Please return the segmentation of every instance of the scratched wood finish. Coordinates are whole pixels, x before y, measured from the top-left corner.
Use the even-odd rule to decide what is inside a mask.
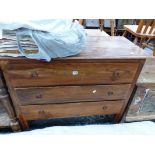
[[[6,57],[0,58],[1,65],[5,78],[18,118],[22,125],[23,129],[28,128],[28,120],[48,119],[58,117],[86,116],[90,115],[109,114],[115,114],[114,122],[119,122],[122,118],[127,107],[129,99],[146,58],[147,57],[151,57],[138,47],[123,37],[102,37],[88,36],[86,46],[79,55],[59,59],[55,59],[50,62],[45,62],[23,58],[10,58]],[[110,85],[115,85],[120,86],[117,93],[122,91],[122,95],[117,94],[117,98],[114,98],[114,94],[109,98],[104,95],[104,91],[106,94],[111,88],[111,92],[116,93],[116,87],[112,87]],[[90,88],[97,87],[97,94],[99,89],[101,95],[96,94],[94,97],[87,95],[88,86]],[[74,94],[76,90],[66,89],[65,91],[64,88],[78,87],[80,87],[76,97]],[[24,98],[23,90],[25,91],[27,97],[32,100],[28,103]],[[48,94],[50,92],[57,92],[56,99]],[[71,98],[65,96],[65,94],[69,90],[70,90]],[[63,90],[62,92],[55,89],[49,91],[47,88],[53,88],[51,87]],[[37,88],[39,88],[41,93],[46,93],[42,96],[38,92]],[[65,100],[57,99],[60,94]],[[99,86],[103,86],[108,90],[102,90]],[[31,97],[28,92],[30,89],[33,92]],[[33,96],[33,94],[36,98],[35,93],[40,99],[36,100]],[[102,99],[102,101],[89,101],[98,99]],[[86,95],[80,95],[83,91]],[[121,86],[126,85],[126,89]],[[85,101],[76,101],[80,99]],[[112,99],[107,102],[106,99]],[[44,97],[44,101],[40,98]],[[121,97],[124,101],[120,101]],[[55,99],[57,103],[53,103]],[[103,107],[106,103],[106,107]],[[129,83],[130,87],[127,86]],[[63,92],[64,96],[62,96]],[[103,102],[103,106],[101,106]]]
[[[84,102],[76,103],[58,104],[40,105],[21,106],[20,109],[26,120],[31,120],[44,119],[53,118],[65,117],[69,117],[88,116],[96,115],[109,114],[115,114],[119,113],[124,102],[125,101],[103,101],[99,102]]]
[[[87,101],[92,101],[111,100],[126,99],[128,92],[131,86],[130,84],[125,84],[123,85],[103,85],[83,86],[75,86],[47,87],[24,88],[17,88],[15,89],[17,96],[18,99],[21,105],[35,104],[54,103],[76,102]]]
[[[151,56],[144,52],[144,50],[140,48],[131,42],[127,39],[121,36],[114,37],[104,36],[106,37],[92,36],[94,37],[88,36],[86,46],[81,50],[80,54],[77,55],[59,59],[60,60],[83,60],[89,60],[94,59],[92,60],[114,59],[122,60],[126,59],[130,60],[135,59],[144,59],[147,57],[151,57]],[[6,61],[18,63],[24,62],[24,61],[29,63],[32,62],[37,62],[39,61],[27,59],[23,57],[11,58],[13,57],[0,57],[1,62],[2,61]],[[26,64],[27,66],[30,64]]]
[[[6,73],[13,87],[37,86],[42,86],[63,85],[70,85],[89,84],[101,84],[122,83],[132,83],[134,79],[134,77],[139,66],[139,63],[134,62],[130,63],[117,63],[113,62],[105,63],[64,63],[58,62],[60,63],[53,63],[55,62],[45,65],[37,64],[39,65],[28,66],[24,64],[25,65],[12,65],[4,71]]]

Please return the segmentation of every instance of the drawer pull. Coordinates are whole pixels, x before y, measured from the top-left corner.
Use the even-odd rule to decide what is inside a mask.
[[[112,96],[113,94],[113,92],[108,92],[108,94],[107,92],[108,96]]]
[[[103,106],[102,109],[105,110],[109,107],[106,106]]]
[[[38,73],[35,71],[34,70],[31,74],[32,79],[33,78],[38,77]]]
[[[43,110],[39,110],[38,113],[41,114],[45,114],[45,111]]]
[[[42,96],[43,95],[39,94],[37,95],[36,96],[37,100],[38,99],[42,98]]]
[[[113,78],[111,79],[115,80],[119,78],[120,77],[120,73],[119,70],[115,70],[113,73]]]

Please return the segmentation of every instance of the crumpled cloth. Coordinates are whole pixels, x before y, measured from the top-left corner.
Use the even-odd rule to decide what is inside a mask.
[[[6,22],[0,23],[0,30],[17,30],[16,35],[18,48],[21,54],[26,57],[32,59],[39,59],[37,60],[43,59],[50,62],[51,58],[57,58],[69,56],[79,54],[81,50],[85,45],[86,41],[86,34],[84,28],[77,22],[72,22],[72,20],[55,19],[51,19],[51,20],[28,21],[8,22]],[[26,35],[30,36],[37,46],[38,48],[38,52],[34,54],[35,53],[26,54],[20,43],[20,41],[24,35]]]

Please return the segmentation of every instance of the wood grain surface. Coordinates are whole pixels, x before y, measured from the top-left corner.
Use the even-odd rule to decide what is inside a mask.
[[[124,83],[132,83],[134,79],[134,77],[139,66],[139,62],[125,63],[121,62],[123,63],[111,62],[109,59],[109,62],[105,63],[72,63],[67,63],[55,62],[44,65],[45,64],[33,64],[30,66],[24,65],[26,64],[15,65],[11,65],[4,71],[7,75],[12,86],[15,87],[36,86],[42,86],[63,85],[71,85],[92,84],[103,84]]]
[[[65,117],[69,117],[88,116],[94,115],[111,114],[115,114],[119,113],[124,102],[124,101],[119,100],[121,101],[110,101],[92,102],[85,102],[75,103],[61,104],[57,104],[39,105],[21,106],[20,108],[23,115],[26,120],[30,120],[45,119],[54,118]]]
[[[121,85],[102,85],[82,86],[65,86],[49,87],[45,87],[25,88],[17,88],[15,89],[17,96],[18,99],[21,105],[36,104],[55,103],[67,103],[72,102],[91,101],[111,100],[115,100],[126,99],[128,92],[131,86],[130,84],[123,84]]]

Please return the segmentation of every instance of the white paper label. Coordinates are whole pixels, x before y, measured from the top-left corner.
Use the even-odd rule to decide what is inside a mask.
[[[91,91],[94,93],[96,93],[96,90]]]
[[[72,71],[72,75],[78,75],[78,71]]]

